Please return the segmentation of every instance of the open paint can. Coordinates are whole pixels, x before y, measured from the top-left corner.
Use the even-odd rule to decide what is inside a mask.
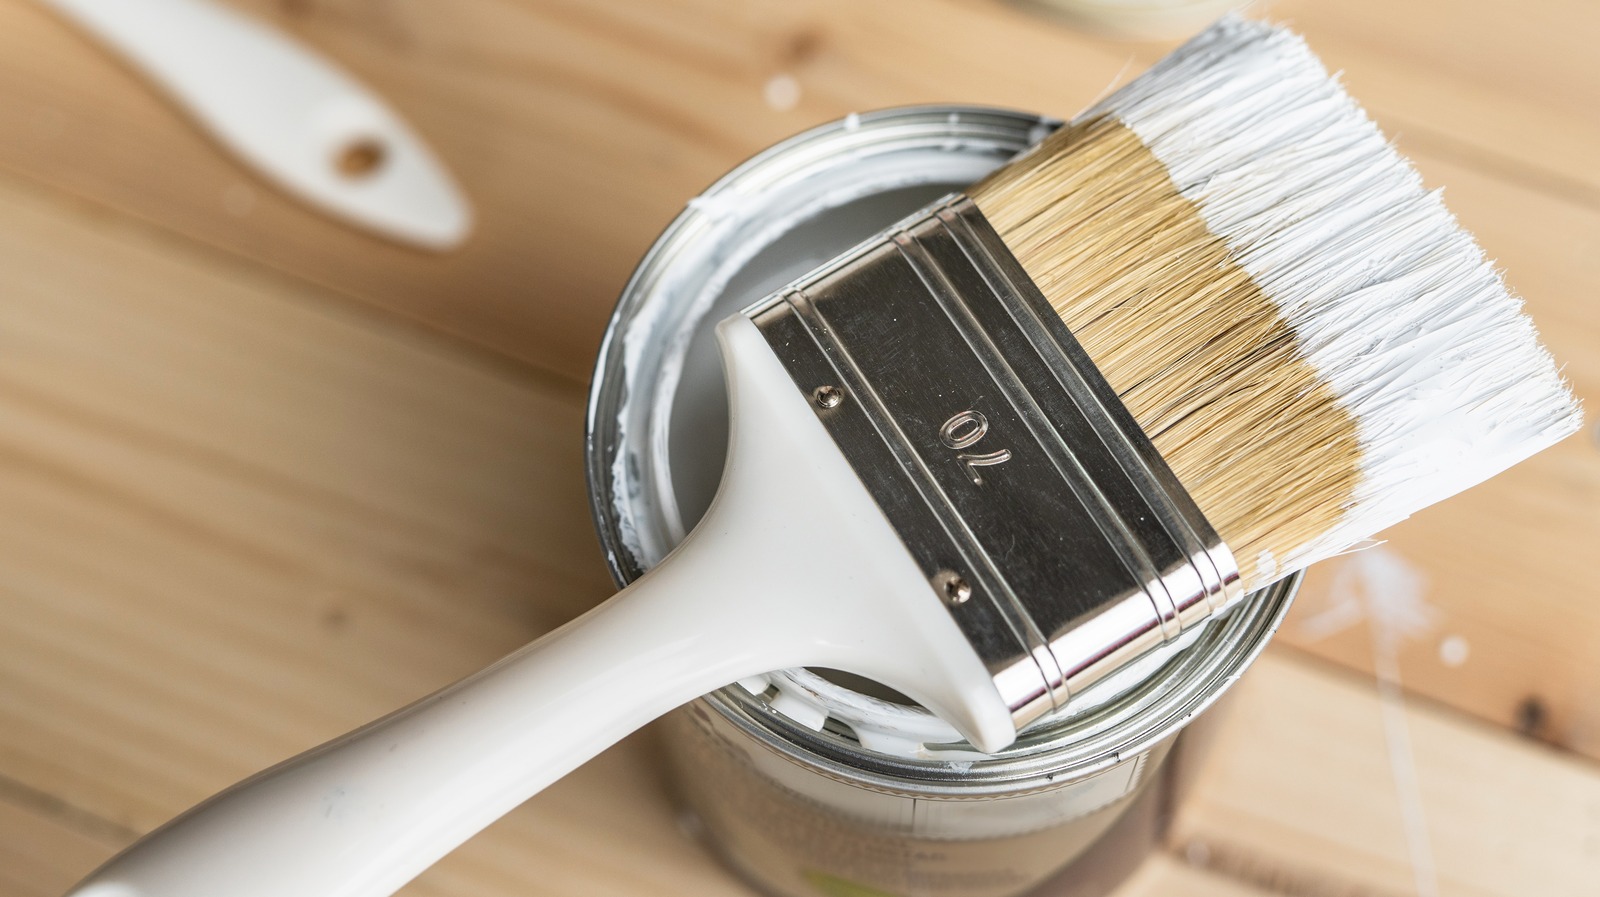
[[[933,715],[877,685],[826,671],[786,670],[733,685],[680,709],[666,720],[665,736],[681,798],[712,848],[760,891],[779,897],[1000,897],[1105,893],[1155,844],[1181,784],[1176,755],[1192,755],[1199,740],[1190,725],[1239,677],[1279,625],[1298,583],[1298,577],[1248,596],[1241,605],[1075,696],[1069,707],[1030,726],[1013,746],[995,755],[980,754]],[[634,580],[682,540],[711,502],[721,475],[727,437],[727,403],[712,327],[725,318],[944,194],[963,189],[1052,131],[1058,122],[1016,112],[984,108],[923,107],[854,115],[787,140],[740,166],[692,201],[650,249],[620,299],[605,338],[591,392],[587,425],[587,464],[594,513],[612,571],[621,584]]]

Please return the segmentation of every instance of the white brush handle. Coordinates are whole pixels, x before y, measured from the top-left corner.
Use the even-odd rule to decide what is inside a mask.
[[[451,249],[465,238],[471,227],[471,209],[442,166],[398,115],[346,73],[276,30],[205,0],[42,0],[138,68],[181,105],[220,142],[283,188],[329,213],[401,241],[433,249]],[[341,168],[341,157],[359,146],[369,170]]]
[[[737,662],[750,639],[730,638],[727,609],[738,601],[725,582],[687,582],[671,563],[580,619],[465,680],[370,726],[261,774],[210,800],[135,846],[84,885],[84,895],[171,897],[309,897],[389,894],[473,834],[622,737],[665,711],[756,669]]]
[[[275,767],[211,799],[123,852],[78,887],[80,897],[383,897],[486,825],[630,732],[668,710],[719,686],[772,669],[803,665],[829,666],[869,676],[918,698],[981,744],[995,750],[1013,738],[1010,716],[982,664],[754,327],[741,316],[720,328],[733,398],[733,438],[723,486],[707,517],[679,549],[642,579],[595,610],[475,676],[334,742]]]

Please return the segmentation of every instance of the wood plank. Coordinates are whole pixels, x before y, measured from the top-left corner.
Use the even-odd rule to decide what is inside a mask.
[[[1175,857],[1159,853],[1151,856],[1115,893],[1114,897],[1171,897],[1176,894],[1185,897],[1266,897],[1270,894],[1283,892],[1261,890],[1238,879],[1218,874]]]
[[[97,820],[85,820],[82,813],[74,813],[42,795],[30,793],[0,779],[0,897],[57,897],[88,870],[110,857],[125,841],[125,836]],[[72,819],[75,825],[64,822],[63,817]],[[95,831],[94,835],[86,834],[84,828]]]
[[[26,0],[0,0],[0,104],[10,125],[0,129],[0,164],[319,282],[574,379],[586,377],[606,314],[634,262],[686,199],[745,156],[789,134],[856,109],[920,102],[978,102],[1072,113],[1153,56],[1157,48],[1094,39],[1011,6],[959,3],[762,3],[736,7],[700,0],[658,9],[633,3],[463,1],[454,4],[241,1],[352,68],[395,102],[438,147],[480,209],[480,231],[460,253],[437,257],[388,246],[320,218],[257,182],[222,156],[125,71]],[[1536,171],[1589,186],[1560,193],[1594,199],[1590,160],[1600,144],[1593,108],[1600,77],[1568,44],[1600,14],[1592,4],[1563,0],[1454,13],[1437,0],[1396,11],[1374,0],[1351,4],[1284,4],[1280,14],[1299,22],[1335,65],[1348,65],[1357,94],[1424,153],[1518,176]],[[782,76],[797,91],[792,106],[763,99],[770,80]]]
[[[52,197],[0,180],[0,269],[7,271],[7,298],[0,308],[0,584],[7,608],[0,662],[0,731],[6,732],[3,774],[130,828],[145,829],[228,781],[367,719],[471,670],[597,601],[610,590],[589,520],[580,462],[581,398],[568,386],[543,381],[438,337],[308,293],[303,285],[170,242],[142,227],[61,207]]]
[[[1371,681],[1280,649],[1271,649],[1241,683],[1194,793],[1180,812],[1170,843],[1175,855],[1271,893],[1395,895],[1425,893],[1460,895],[1588,895],[1600,876],[1600,768],[1436,707],[1412,702],[1397,710],[1403,724],[1393,726]],[[1412,790],[1395,785],[1396,768],[1414,775],[1424,842],[1437,873],[1436,887],[1424,892],[1413,874],[1418,857],[1408,840],[1404,807]]]

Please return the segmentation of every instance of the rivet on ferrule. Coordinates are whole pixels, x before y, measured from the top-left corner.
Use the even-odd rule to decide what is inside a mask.
[[[814,390],[812,397],[815,404],[819,407],[825,409],[831,409],[840,405],[844,399],[844,392],[839,387],[831,385],[824,385]]]
[[[959,574],[952,571],[943,571],[933,578],[935,586],[945,601],[951,605],[960,605],[966,602],[972,597],[973,591],[971,584]]]

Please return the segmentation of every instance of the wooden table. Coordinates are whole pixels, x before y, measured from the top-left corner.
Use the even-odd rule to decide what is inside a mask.
[[[689,195],[762,145],[852,110],[915,102],[979,102],[1070,114],[1169,46],[1097,39],[1003,2],[622,0],[237,0],[349,66],[399,106],[461,177],[482,218],[474,239],[453,255],[414,254],[343,228],[282,197],[228,160],[140,83],[30,2],[0,0],[0,895],[53,895],[119,847],[215,789],[465,674],[601,599],[610,587],[589,523],[579,457],[585,380],[609,308],[634,262]],[[1130,895],[1593,894],[1600,879],[1600,593],[1592,573],[1600,538],[1600,440],[1592,429],[1486,486],[1397,528],[1386,548],[1317,570],[1279,642],[1241,685],[1237,713],[1167,845],[1124,890]],[[1600,7],[1585,0],[1282,2],[1268,12],[1299,27],[1501,263],[1591,409],[1600,399],[1600,83]],[[648,730],[533,800],[416,881],[408,894],[738,895],[746,892],[675,825]]]

